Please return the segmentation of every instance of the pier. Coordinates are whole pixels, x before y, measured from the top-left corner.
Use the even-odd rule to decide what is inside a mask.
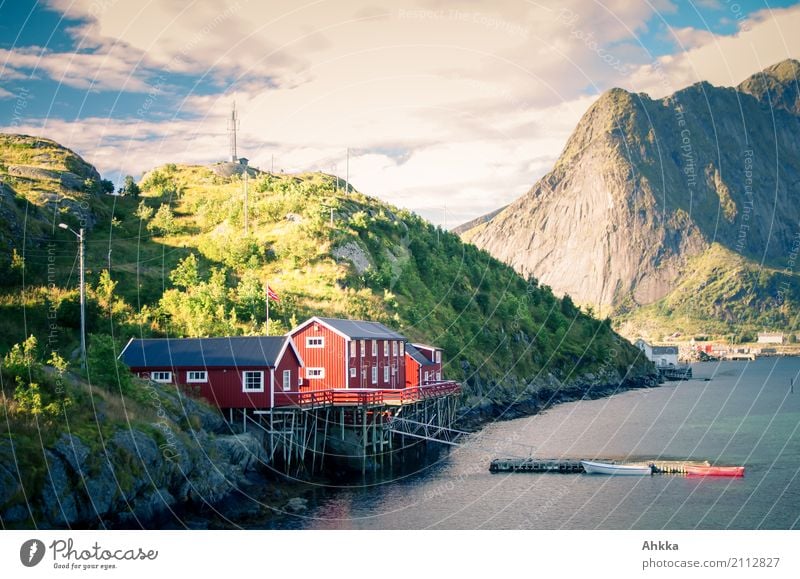
[[[688,380],[693,377],[691,366],[676,366],[658,367],[658,371],[661,378],[669,381]]]
[[[630,465],[630,466],[651,466],[654,474],[685,474],[687,466],[710,466],[709,461],[644,460],[640,460],[633,462],[621,462],[609,459],[599,459],[595,458],[583,459],[561,458],[537,458],[528,457],[524,458],[500,458],[492,460],[488,470],[493,473],[512,472],[543,473],[560,473],[565,474],[585,472],[580,460]]]

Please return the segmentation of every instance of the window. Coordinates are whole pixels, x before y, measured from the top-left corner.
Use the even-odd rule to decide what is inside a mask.
[[[437,372],[436,375],[436,379],[437,381],[441,381],[441,372]]]
[[[264,371],[243,371],[243,392],[264,392]]]
[[[438,349],[435,353],[435,359],[436,363],[441,363],[441,351],[439,350]]]
[[[325,379],[325,368],[312,368],[308,367],[310,368],[306,368],[306,377],[310,379]]]
[[[396,341],[392,341],[392,354],[393,356],[397,356],[398,350],[397,346],[398,342]]]
[[[377,340],[372,340],[372,356],[377,356],[378,351],[377,350]]]
[[[284,391],[287,391],[291,389],[291,370],[284,370],[282,377],[282,386]]]
[[[187,383],[204,383],[208,381],[207,376],[207,371],[187,371]]]
[[[389,380],[389,366],[384,366],[383,371],[383,380],[384,382],[388,382]]]
[[[150,373],[150,377],[152,381],[163,383],[170,383],[172,380],[172,372],[162,371],[156,371]]]
[[[351,367],[350,370],[349,374],[351,378],[355,378],[357,375],[357,370],[355,367]]]
[[[426,371],[424,373],[424,383],[427,383],[429,380],[429,373],[430,372]]]
[[[389,342],[388,340],[384,340],[383,345],[384,343],[384,356],[387,357],[389,356]]]
[[[324,337],[320,336],[316,337],[306,337],[306,348],[324,348]]]
[[[404,342],[400,341],[402,342],[399,342],[399,352],[402,357],[404,354]]]
[[[377,384],[378,374],[378,370],[377,366],[373,366],[372,369],[372,374],[371,378],[373,384]]]
[[[360,340],[360,346],[361,350],[360,352],[360,356],[363,357],[365,356],[366,347],[365,340]]]
[[[357,343],[356,341],[350,341],[349,345],[350,353],[350,357],[352,358],[356,357]]]

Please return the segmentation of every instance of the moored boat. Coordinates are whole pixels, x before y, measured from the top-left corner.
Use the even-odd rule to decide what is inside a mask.
[[[581,461],[582,466],[587,474],[625,475],[631,475],[640,476],[652,474],[652,467],[650,466],[617,464],[588,461]]]
[[[744,476],[745,466],[686,466],[686,474],[696,476],[715,476],[738,477]]]

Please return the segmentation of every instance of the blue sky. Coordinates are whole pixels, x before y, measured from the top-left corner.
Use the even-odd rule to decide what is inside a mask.
[[[45,135],[75,149],[113,180],[168,162],[206,163],[222,160],[227,152],[225,117],[236,99],[243,123],[241,154],[266,167],[272,158],[285,171],[321,170],[343,174],[345,150],[351,148],[351,178],[356,187],[441,222],[446,214],[450,226],[519,196],[552,166],[575,123],[599,93],[614,86],[660,96],[702,79],[728,86],[783,58],[799,56],[797,2],[703,0],[695,2],[533,2],[506,0],[490,4],[439,0],[316,2],[233,0],[190,4],[154,1],[143,5],[106,0],[1,1],[0,5],[0,130]],[[656,62],[670,75],[668,88],[653,74]]]

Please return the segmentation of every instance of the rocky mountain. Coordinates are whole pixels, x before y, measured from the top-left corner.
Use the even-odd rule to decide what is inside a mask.
[[[789,59],[752,76],[735,88],[715,87],[703,81],[659,100],[615,88],[602,95],[583,116],[552,171],[539,180],[531,190],[477,229],[468,230],[461,235],[522,273],[552,287],[558,295],[569,294],[577,303],[590,305],[597,311],[621,314],[667,298],[687,275],[690,262],[715,246],[741,258],[771,278],[785,268],[798,232],[800,172],[800,91],[800,63]],[[787,292],[769,295],[765,289],[774,279],[753,288],[756,312],[784,304],[782,300],[799,297],[796,276],[790,271],[786,274]],[[729,314],[724,296],[705,295],[701,289],[695,300],[718,310],[723,317]]]

